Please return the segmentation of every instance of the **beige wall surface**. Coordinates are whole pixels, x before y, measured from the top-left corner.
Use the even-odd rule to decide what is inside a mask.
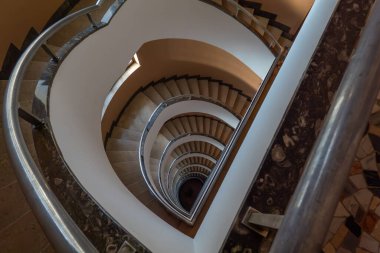
[[[3,62],[10,44],[11,43],[15,44],[16,47],[20,48],[30,28],[33,27],[39,32],[40,32],[49,19],[64,1],[65,0],[0,0],[0,67]]]
[[[175,75],[179,76],[186,75],[198,75],[224,81],[224,82],[232,85],[236,88],[242,90],[246,95],[253,96],[260,85],[262,81],[254,72],[239,60],[224,50],[202,42],[184,39],[162,39],[145,43],[137,52],[138,58],[141,65],[124,83],[119,89],[108,106],[102,121],[102,129],[103,139],[106,137],[106,133],[110,130],[112,122],[121,112],[125,104],[138,89],[148,84],[152,81],[156,81],[162,78],[167,78]]]

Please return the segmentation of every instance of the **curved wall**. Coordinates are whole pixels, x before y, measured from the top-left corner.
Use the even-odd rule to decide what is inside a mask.
[[[273,58],[271,54],[257,38],[232,18],[210,6],[199,1],[179,0],[129,0],[120,10],[109,26],[87,38],[67,57],[56,74],[50,96],[50,109],[51,121],[55,136],[66,161],[82,184],[98,202],[116,219],[153,252],[177,252],[192,253],[217,252],[220,248],[242,200],[258,168],[273,135],[313,52],[336,3],[336,0],[331,1],[317,0],[285,62],[247,137],[212,204],[194,240],[177,231],[146,208],[124,187],[113,170],[104,151],[100,127],[103,102],[111,86],[123,72],[135,51],[146,41],[163,38],[186,38],[200,40],[217,46],[231,53],[261,76],[265,75]]]
[[[133,71],[119,88],[108,105],[102,120],[102,131],[104,139],[112,124],[112,122],[116,119],[123,109],[126,103],[137,90],[153,81],[155,81],[173,76],[196,75],[213,78],[233,85],[233,87],[241,90],[247,95],[253,96],[260,85],[262,81],[252,70],[238,59],[226,51],[206,43],[198,41],[186,39],[163,39],[146,42],[137,52],[137,54],[140,66]]]

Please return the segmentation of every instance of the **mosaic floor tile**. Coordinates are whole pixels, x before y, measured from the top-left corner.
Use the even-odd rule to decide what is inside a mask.
[[[371,211],[373,211],[379,206],[380,202],[380,198],[379,198],[375,196],[374,196],[371,202],[369,209]]]
[[[366,233],[363,233],[360,240],[359,247],[368,251],[372,253],[378,253],[379,243],[378,241],[377,241],[372,237]]]
[[[362,223],[362,227],[363,231],[364,231],[369,234],[372,233],[373,230],[378,220],[378,219],[375,214],[371,213],[367,213],[367,214],[364,219]]]
[[[355,160],[353,163],[350,173],[350,175],[354,175],[362,173],[363,170],[361,164],[359,160]]]
[[[355,235],[349,232],[342,244],[341,247],[342,248],[348,250],[351,252],[355,249],[356,249],[359,244],[360,238]],[[339,253],[339,250],[338,251]]]
[[[380,241],[380,221],[378,221],[375,226],[371,234],[373,238],[374,237],[376,240]]]
[[[349,231],[347,227],[345,225],[341,225],[337,232],[333,237],[331,241],[332,245],[336,248],[339,248],[345,239]]]
[[[353,252],[345,248],[339,248],[337,252],[338,253],[351,253]]]
[[[376,171],[363,170],[363,175],[366,181],[368,186],[371,187],[380,187],[380,178],[378,172]]]
[[[376,153],[373,153],[365,157],[360,160],[362,167],[365,170],[376,171],[377,173],[378,169],[377,168]]]
[[[356,199],[364,209],[366,212],[369,208],[369,206],[372,200],[373,194],[372,192],[367,189],[363,189],[354,194]]]
[[[356,154],[357,158],[361,159],[373,153],[374,153],[374,148],[372,144],[371,140],[368,135],[364,135],[364,136],[361,141]]]
[[[342,203],[345,208],[352,216],[356,216],[357,212],[359,208],[359,204],[357,200],[352,196],[350,196],[346,198],[342,201]]]
[[[357,237],[360,237],[362,230],[359,224],[355,221],[354,217],[351,216],[347,218],[345,222],[345,226],[348,228],[351,233]]]
[[[334,217],[329,228],[329,231],[335,234],[339,228],[344,222],[345,224],[346,218],[344,217]]]
[[[368,134],[368,135],[375,150],[375,151],[379,152],[380,150],[380,137],[378,134],[377,136],[377,131],[375,136],[375,134]],[[374,128],[375,127],[372,127],[372,131]],[[371,130],[371,127],[370,128]]]
[[[323,252],[326,253],[335,253],[336,251],[332,244],[330,243],[329,243],[323,248]]]
[[[361,249],[362,248],[357,248],[355,253],[369,253],[369,251]]]
[[[334,215],[334,217],[347,217],[351,215],[349,213],[343,205],[342,202],[339,202],[335,212]]]
[[[350,175],[349,179],[356,189],[362,189],[367,188],[367,184],[365,179],[363,175],[364,174],[359,174],[351,176]]]

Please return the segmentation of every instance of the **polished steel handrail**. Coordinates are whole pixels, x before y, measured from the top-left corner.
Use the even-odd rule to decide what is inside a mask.
[[[87,14],[99,8],[103,4],[104,0],[99,0],[94,4],[67,16],[63,18],[48,28],[37,37],[30,45],[21,56],[16,64],[10,77],[4,97],[3,119],[5,139],[9,153],[16,171],[18,179],[28,201],[45,231],[48,238],[53,244],[55,249],[61,252],[97,252],[97,250],[71,218],[50,188],[46,183],[45,179],[31,155],[24,139],[20,125],[18,113],[19,104],[18,99],[21,84],[26,70],[34,56],[42,45],[61,28],[73,21],[79,17]]]

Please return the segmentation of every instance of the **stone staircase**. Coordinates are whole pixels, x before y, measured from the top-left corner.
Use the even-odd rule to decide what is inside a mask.
[[[276,20],[277,16],[276,14],[268,12],[262,9],[262,4],[257,2],[249,1],[235,1],[256,18],[256,20],[260,22],[261,25],[257,25],[248,15],[241,11],[237,10],[235,5],[228,0],[211,0],[214,4],[234,17],[255,33],[263,37],[267,41],[271,41],[270,37],[263,28],[267,29],[279,43],[282,47],[287,48],[291,47],[292,43],[294,39],[294,35],[290,34],[290,27]]]
[[[174,217],[150,194],[140,170],[138,151],[142,134],[152,114],[160,104],[173,98],[185,95],[193,95],[219,102],[239,118],[243,116],[250,103],[251,98],[232,86],[217,80],[196,76],[185,76],[179,77],[176,76],[151,83],[139,90],[134,94],[110,131],[109,137],[106,141],[106,151],[109,159],[119,178],[134,196],[155,213],[170,224],[177,228],[186,226]],[[158,165],[166,146],[173,140],[187,134],[210,136],[225,146],[233,133],[233,128],[211,115],[185,114],[186,115],[175,115],[162,126],[153,145],[150,159],[151,175],[158,175]],[[167,160],[171,162],[183,155],[193,152],[206,154],[216,159],[220,157],[221,151],[209,143],[200,141],[182,143],[172,151]],[[211,169],[215,164],[203,157],[190,157],[179,162],[178,167],[185,166],[189,164],[201,164]],[[158,178],[153,181],[158,184]]]

